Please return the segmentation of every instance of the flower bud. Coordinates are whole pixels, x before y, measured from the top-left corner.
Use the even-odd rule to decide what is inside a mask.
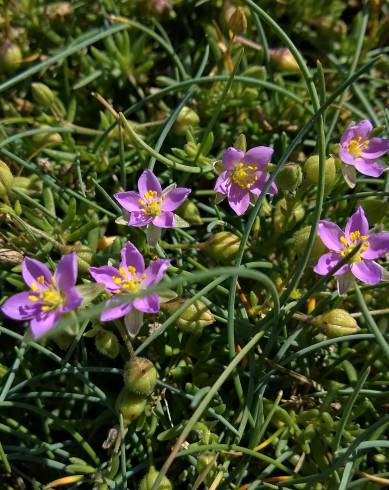
[[[176,133],[181,135],[186,133],[186,131],[194,126],[198,126],[200,122],[200,119],[198,115],[194,110],[187,106],[184,106],[181,110],[174,124],[173,128]]]
[[[242,133],[238,135],[238,136],[235,140],[233,146],[236,149],[238,149],[245,153],[247,150],[247,142],[245,134]]]
[[[270,49],[270,55],[272,63],[275,68],[280,71],[292,71],[294,72],[299,71],[299,67],[294,57],[291,52],[288,48],[276,48],[274,49]]]
[[[212,236],[204,245],[203,248],[204,252],[220,263],[230,262],[233,257],[237,254],[240,246],[240,238],[236,235],[228,231],[221,231]]]
[[[23,255],[19,252],[18,251],[6,248],[0,248],[0,263],[16,264],[20,264],[21,263],[23,259]]]
[[[302,181],[302,171],[300,166],[296,164],[287,164],[281,169],[276,178],[276,182],[279,189],[285,191],[289,191],[294,192],[300,185]]]
[[[201,332],[203,328],[212,324],[215,322],[213,314],[201,300],[197,300],[192,304],[188,306],[188,307],[181,315],[178,319],[176,325],[180,330],[191,333]],[[184,300],[167,303],[162,305],[162,308],[172,314],[186,301]]]
[[[319,182],[319,155],[313,155],[305,161],[304,168],[304,174],[305,178],[309,184],[317,185]],[[328,194],[332,189],[335,184],[336,180],[336,168],[335,159],[331,157],[325,160],[325,194]]]
[[[119,342],[117,336],[113,332],[106,330],[99,330],[95,337],[95,345],[98,351],[105,356],[114,359],[118,356],[119,352]]]
[[[14,180],[14,178],[7,164],[4,162],[0,160],[0,199],[8,195],[8,194],[12,187]]]
[[[123,417],[124,425],[127,426],[135,420],[144,412],[146,405],[146,400],[143,396],[137,395],[128,391],[127,388],[123,388],[120,393],[116,401],[116,408],[117,412],[121,413]]]
[[[19,68],[22,61],[22,54],[20,48],[16,45],[11,43],[7,40],[5,40],[0,47],[0,73],[9,73],[14,71]]]
[[[41,105],[46,107],[51,106],[54,101],[55,97],[55,96],[51,89],[46,85],[42,83],[33,83],[31,87],[32,87],[32,94],[34,99],[36,103],[41,104]]]
[[[184,219],[189,223],[193,225],[199,225],[203,224],[202,218],[201,218],[199,210],[192,200],[186,199],[180,207],[175,211],[177,215]]]
[[[243,8],[241,7],[237,7],[232,14],[229,19],[228,24],[229,29],[231,30],[234,35],[244,34],[246,32],[247,28],[247,19]]]
[[[157,371],[152,362],[146,358],[138,357],[134,357],[127,362],[124,369],[124,382],[127,389],[136,394],[147,396],[151,394],[155,387],[158,375]]]
[[[153,487],[153,485],[158,476],[159,472],[154,466],[151,466],[148,473],[141,481],[140,485],[139,490],[151,490]],[[172,485],[168,478],[164,476],[161,481],[158,487],[158,490],[172,490]]]
[[[353,334],[357,333],[360,329],[356,321],[346,310],[340,309],[333,309],[328,312],[318,316],[313,319],[313,324],[320,328],[327,336],[331,337],[335,337],[345,335]]]

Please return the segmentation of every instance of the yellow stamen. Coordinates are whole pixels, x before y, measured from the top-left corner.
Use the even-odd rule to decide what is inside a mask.
[[[39,284],[44,285],[45,282],[44,277],[45,276],[39,276],[37,279],[38,283],[41,283]]]
[[[130,274],[135,275],[136,273],[136,268],[132,266],[128,266],[127,268],[130,273]]]
[[[31,301],[35,302],[39,301],[39,298],[37,296],[33,295],[29,295],[28,298]]]
[[[347,148],[349,153],[350,153],[355,157],[353,158],[358,158],[362,156],[363,152],[362,153],[362,149],[367,149],[371,140],[367,139],[363,140],[362,136],[358,136],[356,137],[350,141]]]
[[[255,172],[256,172],[257,168],[251,165],[247,165],[241,162],[242,163],[236,163],[233,168],[231,176],[231,180],[242,188],[245,189],[250,189],[253,184],[257,181],[258,177]]]
[[[34,292],[38,290],[38,287],[36,283],[34,281],[31,286],[31,290]]]

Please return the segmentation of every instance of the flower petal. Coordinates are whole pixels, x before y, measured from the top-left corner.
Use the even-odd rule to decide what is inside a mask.
[[[155,217],[152,221],[153,225],[157,227],[164,228],[173,228],[174,226],[174,214],[170,211],[165,211],[159,216]]]
[[[342,161],[343,162],[349,165],[354,165],[356,160],[356,159],[353,154],[352,154],[347,150],[348,146],[348,144],[344,145],[346,146],[341,145],[339,148],[339,157]]]
[[[228,194],[228,190],[231,184],[230,178],[229,175],[230,175],[228,171],[223,171],[218,177],[215,184],[214,191],[217,193],[224,194],[224,195]]]
[[[46,265],[41,262],[37,260],[26,257],[22,263],[22,275],[25,282],[30,288],[34,283],[38,288],[42,289],[42,285],[36,280],[40,277],[43,276],[46,285],[50,284],[51,279],[52,275],[50,271]]]
[[[324,254],[320,257],[314,269],[315,272],[320,275],[326,275],[337,265],[341,258],[341,256],[337,253],[332,252]]]
[[[384,172],[385,168],[385,166],[377,162],[367,160],[360,158],[354,164],[356,169],[361,173],[368,176],[374,177],[378,177]]]
[[[160,307],[160,302],[158,294],[153,293],[145,297],[135,299],[133,303],[133,304],[136,309],[145,313],[156,313],[159,311]]]
[[[61,312],[64,313],[71,311],[77,308],[82,303],[83,299],[83,298],[79,293],[75,287],[74,287],[69,290],[68,290],[66,295],[64,304],[63,304]]]
[[[142,207],[141,206],[139,202],[140,198],[141,199],[139,194],[133,191],[128,191],[130,192],[122,192],[114,194],[115,199],[116,199],[123,208],[130,212],[135,211],[140,211]]]
[[[106,265],[108,266],[94,267],[90,267],[89,272],[95,281],[99,283],[104,285],[107,291],[113,292],[119,289],[118,285],[114,282],[113,277],[119,277],[121,276],[119,272],[115,267]]]
[[[341,275],[337,277],[337,282],[338,294],[341,295],[345,294],[350,288],[353,284],[354,280],[354,276],[349,269],[348,271]]]
[[[257,196],[261,194],[265,185],[269,179],[270,175],[266,173],[257,171],[256,174],[258,178],[254,184],[250,187],[250,192],[251,192]],[[274,195],[278,193],[278,188],[274,181],[267,192],[267,193],[271,195]]]
[[[266,167],[270,161],[272,157],[274,151],[272,148],[264,146],[259,146],[251,149],[246,152],[243,159],[243,162],[249,164],[253,164],[257,166],[262,169]]]
[[[164,201],[162,203],[162,207],[164,211],[173,211],[179,207],[184,202],[187,197],[191,192],[191,189],[187,188],[175,188],[166,194]]]
[[[138,181],[138,187],[140,195],[143,197],[144,194],[149,191],[153,191],[157,192],[158,198],[162,193],[162,189],[160,183],[158,179],[151,170],[144,170],[140,177]]]
[[[368,248],[360,255],[366,259],[376,259],[385,256],[389,251],[389,232],[382,232],[376,233],[371,235],[366,242],[368,244]]]
[[[358,207],[355,213],[351,216],[347,222],[345,229],[345,235],[348,242],[349,243],[353,242],[350,238],[350,233],[355,232],[359,232],[363,236],[368,236],[369,227],[367,219],[364,211],[362,207]]]
[[[379,283],[381,280],[381,267],[373,261],[364,260],[362,261],[351,264],[351,271],[353,275],[363,282],[367,284],[372,285]]]
[[[121,267],[127,270],[128,266],[135,267],[136,271],[141,274],[144,272],[145,268],[144,260],[142,255],[134,245],[129,241],[128,241],[122,249],[121,252]]]
[[[106,302],[105,307],[103,311],[100,316],[100,321],[111,321],[125,316],[128,312],[132,310],[133,306],[132,302],[123,304],[119,294],[111,298]]]
[[[233,167],[235,163],[237,163],[241,162],[244,156],[244,152],[233,147],[229,147],[223,154],[222,159],[225,170],[231,170]]]
[[[355,125],[349,128],[353,130],[353,137],[355,137],[359,136],[363,138],[368,138],[369,135],[373,128],[372,123],[368,120],[363,120],[361,121]]]
[[[4,303],[0,308],[3,314],[15,320],[24,320],[32,318],[40,309],[40,305],[28,299],[31,294],[30,292],[22,292],[14,295],[7,299]]]
[[[234,184],[232,184],[229,190],[228,196],[228,200],[229,204],[234,211],[238,216],[243,215],[246,211],[250,203],[250,198],[248,189],[244,189]]]
[[[321,240],[327,247],[329,249],[336,252],[340,252],[343,248],[343,245],[340,239],[344,234],[342,230],[336,224],[326,220],[321,220],[318,225],[317,232]]]
[[[55,310],[56,311],[45,312],[40,314],[31,320],[30,325],[30,329],[33,337],[36,339],[40,338],[53,328],[58,322],[61,316],[60,312]]]
[[[58,285],[61,290],[66,291],[75,286],[77,279],[77,273],[78,269],[77,262],[77,256],[75,252],[71,253],[62,257],[57,266],[57,269],[54,276]]]
[[[364,149],[362,152],[363,157],[370,159],[375,159],[381,157],[389,151],[389,139],[374,137],[369,140],[368,148]]]
[[[143,324],[143,312],[134,309],[127,313],[124,318],[124,321],[127,331],[132,338],[136,336],[139,332]]]
[[[160,282],[163,276],[168,268],[170,264],[170,260],[166,259],[158,259],[151,262],[145,271],[146,278],[143,282],[144,287],[149,287],[154,285]]]
[[[142,212],[137,212],[133,211],[135,212],[131,212],[130,216],[129,225],[130,226],[140,227],[145,226],[150,223],[153,219],[152,217],[147,215]]]

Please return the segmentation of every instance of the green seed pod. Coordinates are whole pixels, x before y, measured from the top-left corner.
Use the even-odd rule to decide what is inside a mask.
[[[124,425],[127,426],[135,420],[145,411],[146,403],[146,399],[142,396],[131,393],[124,387],[121,391],[116,401],[116,410],[121,413],[123,417]]]
[[[303,206],[300,201],[291,200],[287,200],[284,198],[277,202],[275,206],[274,217],[274,227],[275,231],[279,234],[294,228],[295,225],[305,217],[305,211]]]
[[[118,356],[119,352],[119,342],[117,336],[113,332],[106,330],[100,330],[95,337],[95,345],[98,351],[105,356],[114,359]]]
[[[139,490],[151,490],[155,481],[157,478],[159,473],[154,466],[151,466],[148,473],[141,481],[140,485]],[[164,476],[161,481],[158,487],[158,490],[172,490],[172,485],[169,479],[165,476]]]
[[[89,248],[89,247],[85,245],[81,245],[79,249],[76,251],[77,255],[77,260],[80,273],[81,272],[86,272],[89,270],[89,266],[92,264],[94,256],[93,250]]]
[[[289,71],[298,72],[299,68],[298,64],[294,57],[288,48],[276,48],[274,49],[270,49],[270,57],[274,68],[280,71]]]
[[[195,203],[187,198],[180,207],[176,211],[177,214],[189,223],[193,225],[199,225],[203,224],[203,222],[198,208]]]
[[[14,178],[7,164],[4,162],[0,160],[0,199],[6,197],[9,193],[13,185],[14,179]]]
[[[195,126],[198,126],[200,122],[200,119],[198,115],[194,110],[187,106],[184,106],[181,110],[174,124],[173,128],[176,133],[182,135],[186,133],[186,131]]]
[[[300,166],[296,164],[288,164],[283,167],[279,173],[276,178],[276,183],[280,190],[293,192],[301,185],[302,179],[302,171]]]
[[[176,325],[180,330],[191,333],[201,332],[203,328],[212,324],[215,322],[213,314],[201,300],[197,300],[184,311],[178,319]],[[162,308],[172,314],[186,301],[184,299],[179,301],[171,302],[163,304]]]
[[[22,54],[20,48],[16,45],[11,43],[7,40],[5,40],[0,47],[0,73],[9,73],[14,71],[19,68],[22,61]]]
[[[373,197],[371,198],[367,198],[362,200],[358,202],[358,205],[362,206],[366,214],[368,221],[371,225],[375,225],[376,223],[380,223],[383,218],[389,215],[389,202],[378,198]]]
[[[124,369],[124,382],[127,389],[134,393],[146,396],[151,394],[155,387],[158,376],[157,370],[156,369],[151,361],[145,358],[139,357],[134,357],[127,362]]]
[[[309,237],[311,226],[307,226],[297,230],[294,234],[292,240],[291,251],[295,254],[299,256],[303,253],[304,249]],[[310,263],[316,262],[320,256],[324,254],[327,249],[323,243],[320,239],[316,233],[313,247],[310,255],[309,262]]]
[[[228,231],[221,231],[212,236],[203,246],[203,250],[206,254],[210,256],[215,260],[221,263],[226,263],[230,262],[232,258],[236,255],[239,249],[240,245],[240,238],[236,235]]]
[[[241,7],[237,7],[234,11],[229,19],[228,24],[229,29],[231,30],[233,34],[237,35],[246,33],[247,27],[247,19],[243,8]]]
[[[305,161],[304,168],[304,175],[306,180],[309,184],[316,185],[319,183],[319,155],[313,155]],[[325,160],[325,193],[326,195],[331,191],[335,184],[336,180],[336,168],[335,159],[331,157]]]
[[[357,333],[360,329],[354,317],[351,316],[346,310],[342,309],[333,309],[326,313],[318,316],[313,319],[313,324],[322,330],[327,336],[331,337],[335,337],[344,335],[348,335]]]
[[[32,136],[32,140],[35,144],[40,145],[59,145],[63,143],[63,140],[60,134],[55,132],[43,132],[41,133],[37,133]],[[48,128],[51,126],[42,126],[42,128]]]
[[[32,83],[32,94],[35,102],[45,107],[51,106],[55,99],[55,96],[51,89],[46,85],[42,83]]]

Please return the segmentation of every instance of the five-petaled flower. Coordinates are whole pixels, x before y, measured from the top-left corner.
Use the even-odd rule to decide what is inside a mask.
[[[77,257],[74,252],[65,256],[59,261],[55,274],[53,276],[46,265],[35,259],[25,258],[22,264],[22,276],[30,291],[18,293],[9,298],[1,307],[1,311],[10,318],[17,320],[30,320],[30,327],[33,338],[38,338],[50,331],[58,322],[61,316],[77,308],[81,303],[83,299],[75,287],[77,276]]]
[[[270,176],[264,171],[271,159],[273,152],[273,148],[262,146],[251,148],[246,153],[233,147],[228,148],[224,153],[222,159],[224,170],[219,176],[216,182],[214,190],[217,194],[217,203],[227,197],[229,204],[237,215],[243,215],[246,211],[250,203],[250,199],[254,199],[259,196]],[[278,190],[276,184],[272,182],[268,193],[274,195]]]
[[[125,324],[131,336],[135,336],[139,331],[143,322],[143,313],[155,313],[159,311],[160,307],[160,299],[158,294],[154,293],[135,299],[129,302],[123,302],[122,294],[135,293],[148,288],[160,282],[170,263],[170,260],[164,259],[158,259],[151,262],[149,266],[145,268],[144,260],[141,254],[131,242],[127,242],[121,251],[121,260],[119,269],[109,265],[100,267],[90,267],[89,272],[95,281],[104,285],[106,291],[112,295],[108,300],[100,317],[101,321],[109,321],[124,317]]]
[[[370,136],[373,129],[371,122],[368,120],[362,120],[357,124],[350,126],[344,133],[341,138],[339,152],[339,157],[346,165],[350,165],[354,167],[360,172],[365,175],[373,177],[379,177],[385,169],[385,166],[376,160],[389,151],[389,140],[384,138]]]
[[[130,219],[128,225],[133,226],[140,227],[152,224],[156,227],[161,228],[171,228],[175,226],[175,217],[173,211],[177,209],[184,201],[190,193],[192,189],[176,187],[163,191],[159,181],[152,171],[146,169],[141,175],[138,181],[138,186],[139,194],[133,191],[116,193],[114,196],[121,206],[126,210],[130,212]]]
[[[345,231],[343,232],[336,224],[326,220],[320,221],[318,228],[318,233],[321,240],[328,248],[331,251],[321,256],[314,269],[317,274],[324,275],[328,274],[346,255],[352,252],[355,247],[360,244],[360,248],[356,254],[351,257],[350,262],[344,265],[335,273],[338,283],[338,289],[340,294],[345,293],[352,283],[353,276],[365,283],[372,285],[379,283],[382,278],[383,268],[373,260],[385,256],[389,251],[389,232],[369,232],[369,225],[366,217],[363,208],[359,207],[346,223]]]

